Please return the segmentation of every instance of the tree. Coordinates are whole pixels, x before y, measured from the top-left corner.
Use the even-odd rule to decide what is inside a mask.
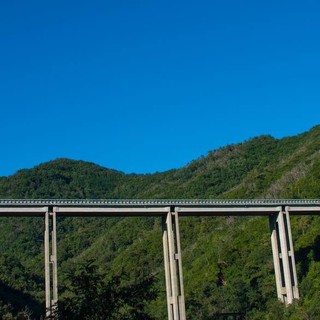
[[[158,294],[154,286],[154,276],[148,276],[141,281],[135,284],[123,285],[122,283],[127,280],[127,276],[124,271],[120,275],[112,276],[110,280],[105,280],[106,276],[102,273],[98,273],[98,266],[91,260],[86,262],[76,269],[69,272],[67,278],[68,284],[59,307],[59,314],[62,319],[70,319],[111,320],[132,320],[136,319],[143,320],[152,320],[153,318],[149,316],[145,310],[146,305],[148,301],[155,300]]]

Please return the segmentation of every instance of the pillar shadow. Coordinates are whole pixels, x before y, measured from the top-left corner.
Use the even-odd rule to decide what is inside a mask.
[[[306,276],[306,275],[309,270],[310,263],[312,260],[316,261],[320,261],[320,235],[318,235],[315,239],[313,244],[309,246],[302,248],[299,249],[295,254],[296,261],[300,266],[300,274],[302,277]]]
[[[3,301],[4,304],[10,304],[14,313],[24,310],[26,306],[27,308],[33,312],[32,317],[39,319],[44,310],[43,305],[35,300],[29,295],[11,287],[4,283],[5,282],[0,281],[0,301]]]

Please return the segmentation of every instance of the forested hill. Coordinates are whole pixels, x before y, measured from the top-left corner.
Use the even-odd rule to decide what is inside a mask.
[[[22,170],[11,176],[0,178],[0,198],[96,198],[265,198],[320,198],[320,125],[303,134],[278,140],[268,136],[261,136],[239,144],[232,145],[213,151],[182,168],[154,174],[127,174],[82,161],[59,159],[42,164],[32,169]],[[302,296],[301,303],[286,310],[276,303],[276,292],[267,220],[263,218],[181,218],[183,260],[188,319],[214,319],[215,314],[225,312],[245,312],[249,319],[320,319],[320,310],[318,303],[320,296],[320,219],[316,217],[293,217],[292,223],[300,286]],[[73,289],[68,276],[78,261],[94,261],[98,272],[104,272],[110,277],[125,269],[127,278],[121,282],[136,284],[150,274],[155,275],[155,285],[159,296],[153,301],[143,301],[150,319],[166,319],[160,221],[156,219],[80,218],[65,218],[58,221],[58,231],[59,287],[61,300],[72,297]],[[39,218],[26,219],[20,218],[2,218],[0,229],[0,316],[15,314],[27,304],[36,318],[42,312],[43,294],[43,221]]]
[[[42,164],[32,169],[21,170],[11,177],[2,177],[0,181],[0,197],[5,198],[233,198],[250,198],[259,197],[264,198],[287,197],[292,198],[319,197],[319,191],[317,183],[319,168],[320,136],[320,125],[301,135],[278,140],[269,136],[261,136],[240,144],[232,145],[213,151],[182,168],[161,173],[141,175],[135,174],[127,174],[114,170],[107,169],[91,163],[66,159],[59,159]]]

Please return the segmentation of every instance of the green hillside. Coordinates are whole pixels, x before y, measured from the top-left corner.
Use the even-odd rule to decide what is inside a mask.
[[[11,177],[0,177],[0,198],[97,198],[290,198],[320,198],[320,125],[303,134],[278,140],[268,136],[261,136],[239,144],[229,146],[213,151],[182,168],[161,173],[141,175],[127,174],[82,161],[59,159],[43,164],[29,170],[21,170]],[[277,300],[268,224],[267,218],[238,218],[234,217],[216,218],[181,218],[181,227],[183,260],[187,313],[187,318],[196,320],[215,319],[215,314],[225,312],[241,312],[246,314],[248,319],[320,319],[320,217],[292,217],[292,225],[301,297],[300,303],[285,309]],[[157,298],[144,301],[149,319],[167,319],[161,236],[161,221],[157,218],[58,218],[58,254],[60,299],[67,301],[73,295],[70,274],[84,261],[94,261],[95,270],[106,282],[123,273],[119,286],[133,286],[143,282],[149,275],[154,275]],[[0,317],[10,319],[26,306],[33,312],[33,317],[38,319],[43,311],[44,266],[43,257],[43,220],[39,218],[1,218],[0,231]]]

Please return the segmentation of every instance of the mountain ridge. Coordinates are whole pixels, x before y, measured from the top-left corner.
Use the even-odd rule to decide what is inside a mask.
[[[22,168],[18,170],[14,173],[7,176],[0,176],[0,179],[4,178],[8,178],[16,175],[22,172],[35,169],[38,167],[50,165],[56,163],[69,161],[71,163],[82,163],[98,167],[108,170],[126,175],[136,175],[140,176],[157,174],[161,174],[182,169],[190,165],[192,162],[197,161],[210,155],[211,154],[219,154],[221,150],[231,148],[234,146],[241,145],[255,140],[268,139],[275,141],[291,139],[292,138],[305,135],[315,130],[319,130],[320,125],[316,125],[309,130],[304,132],[297,135],[290,136],[286,136],[282,138],[276,138],[268,134],[264,134],[250,138],[239,143],[233,143],[225,145],[213,150],[209,150],[206,155],[201,155],[197,158],[191,161],[182,167],[170,169],[163,171],[156,171],[152,173],[134,173],[136,172],[126,173],[115,168],[109,168],[91,161],[81,160],[76,160],[69,158],[64,157],[60,157],[40,163],[30,168]]]
[[[181,168],[150,174],[126,174],[120,171],[103,167],[90,162],[60,158],[40,164],[31,169],[23,169],[8,177],[2,177],[0,186],[14,184],[14,181],[28,179],[32,174],[35,178],[26,185],[23,193],[21,184],[17,189],[14,185],[7,194],[18,197],[24,193],[24,197],[35,197],[30,190],[39,193],[39,186],[42,185],[42,194],[51,197],[59,198],[63,196],[73,198],[127,198],[128,196],[146,198],[150,197],[152,193],[157,193],[157,197],[167,198],[192,197],[197,196],[202,198],[215,196],[232,197],[234,193],[230,191],[230,183],[233,183],[234,189],[239,181],[250,173],[248,179],[252,179],[255,173],[249,171],[258,170],[268,162],[273,161],[283,160],[284,156],[290,156],[293,162],[298,155],[291,152],[308,139],[316,145],[314,136],[320,139],[320,126],[316,126],[309,131],[296,136],[277,139],[267,135],[254,138],[239,144],[233,144],[208,152],[208,156],[203,156]],[[54,179],[59,184],[63,191],[59,193],[49,192],[48,188],[43,188],[46,184],[45,179],[50,180]],[[68,192],[63,187],[74,181],[74,172],[82,172],[78,178],[78,192]],[[253,188],[245,184],[246,192],[240,196],[253,197],[256,190],[247,192]],[[299,151],[302,157],[310,156],[310,149],[300,147]],[[216,183],[217,176],[221,176],[229,182],[224,188],[220,182]],[[260,194],[261,197],[274,196],[274,191],[270,190],[269,195]],[[103,189],[107,191],[96,193],[89,190]],[[170,192],[164,192],[165,184],[168,185]],[[219,188],[215,188],[208,181],[213,181]],[[185,192],[192,182],[191,192]],[[287,153],[281,151],[284,145]],[[122,188],[123,184],[128,184],[127,188]],[[177,178],[181,184],[176,185]],[[271,152],[274,158],[269,158]],[[0,195],[4,193],[0,188]],[[107,178],[110,183],[105,183]],[[263,144],[263,150],[259,146]],[[144,186],[148,185],[147,191]],[[173,187],[177,189],[173,192]],[[279,192],[275,194],[282,195]],[[238,173],[238,177],[234,176]]]

